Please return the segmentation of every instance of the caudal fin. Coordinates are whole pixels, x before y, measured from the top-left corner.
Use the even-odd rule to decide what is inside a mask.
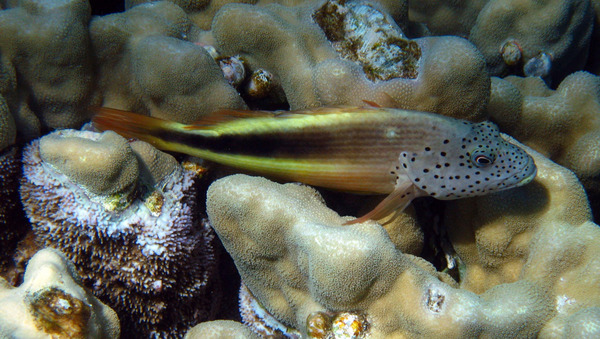
[[[167,150],[171,149],[168,142],[164,138],[169,132],[186,125],[170,121],[111,108],[101,107],[95,109],[96,113],[92,119],[94,127],[102,131],[111,130],[127,138],[135,138],[149,143],[160,149]]]

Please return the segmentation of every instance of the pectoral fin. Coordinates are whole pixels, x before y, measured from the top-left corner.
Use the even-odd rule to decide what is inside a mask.
[[[413,199],[418,196],[418,190],[411,181],[406,181],[398,184],[392,193],[391,193],[378,204],[373,210],[361,217],[344,223],[344,225],[348,225],[365,222],[371,219],[380,219],[392,213],[397,210],[404,210]]]

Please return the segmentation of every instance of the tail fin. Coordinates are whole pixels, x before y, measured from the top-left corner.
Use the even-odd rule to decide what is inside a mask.
[[[179,129],[186,125],[170,121],[116,109],[101,107],[95,109],[96,113],[92,119],[93,125],[100,130],[111,130],[127,138],[134,138],[145,141],[162,150],[172,150],[168,143],[163,137],[170,132]]]

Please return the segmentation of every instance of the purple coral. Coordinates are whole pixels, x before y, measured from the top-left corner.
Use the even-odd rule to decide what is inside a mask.
[[[177,337],[194,324],[211,318],[214,311],[211,278],[216,263],[212,243],[214,236],[212,229],[200,219],[196,204],[196,173],[185,169],[170,156],[159,152],[145,143],[141,148],[138,141],[122,147],[123,137],[114,138],[98,133],[67,130],[53,133],[28,145],[24,151],[24,178],[21,188],[21,196],[27,214],[39,241],[45,245],[63,251],[75,264],[86,284],[100,298],[116,310],[123,325],[123,333],[131,337]],[[93,194],[93,180],[83,180],[87,186],[76,183],[75,174],[87,173],[79,168],[95,163],[94,153],[109,161],[119,162],[133,153],[140,166],[139,176],[134,180],[133,187],[125,186],[122,190],[105,194]],[[46,162],[45,158],[56,160],[52,150],[57,143],[63,151],[64,161]],[[69,143],[78,144],[82,152],[70,151]],[[124,172],[132,172],[126,169],[113,173],[116,178]],[[115,150],[106,152],[94,152],[97,148]]]

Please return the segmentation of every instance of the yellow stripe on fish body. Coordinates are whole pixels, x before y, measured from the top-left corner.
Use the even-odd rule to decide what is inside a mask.
[[[111,129],[127,137],[134,137],[150,142],[160,149],[184,153],[227,165],[287,180],[298,181],[313,185],[354,192],[391,194],[373,211],[357,221],[365,221],[367,217],[378,218],[398,207],[402,208],[417,196],[429,195],[441,199],[453,199],[478,195],[521,185],[532,180],[536,171],[533,161],[524,150],[504,140],[500,135],[496,126],[490,123],[472,123],[428,113],[386,108],[324,108],[311,111],[282,113],[229,111],[212,115],[194,125],[185,125],[117,110],[101,108],[93,123],[102,130]]]

